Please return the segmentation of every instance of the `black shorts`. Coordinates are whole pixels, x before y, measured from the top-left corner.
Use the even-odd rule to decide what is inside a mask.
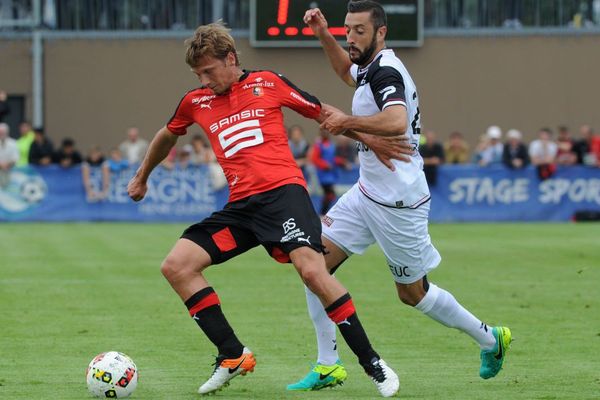
[[[227,204],[222,211],[215,212],[201,222],[188,227],[180,237],[193,241],[209,253],[213,264],[221,263],[259,245],[263,246],[273,258],[282,263],[290,262],[288,254],[298,247],[308,246],[319,252],[323,252],[321,237],[321,222],[313,207],[310,197],[304,187],[294,184],[288,184],[263,193],[258,194]]]

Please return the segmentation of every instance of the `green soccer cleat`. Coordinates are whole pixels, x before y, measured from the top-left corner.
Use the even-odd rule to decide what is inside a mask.
[[[335,364],[330,366],[317,363],[305,377],[296,383],[288,385],[286,390],[295,391],[302,391],[319,390],[328,387],[332,387],[343,384],[347,377],[347,373],[342,363],[338,360]]]
[[[480,374],[480,378],[487,379],[495,377],[501,369],[507,352],[512,341],[511,330],[507,327],[493,327],[492,333],[496,339],[496,344],[491,350],[482,350],[480,354],[481,361]]]

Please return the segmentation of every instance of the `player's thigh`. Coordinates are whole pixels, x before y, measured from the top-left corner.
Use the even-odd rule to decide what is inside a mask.
[[[327,239],[340,249],[348,256],[354,253],[363,254],[368,247],[376,241],[365,221],[361,209],[360,196],[364,196],[359,190],[356,184],[349,191],[344,194],[322,219],[323,237]]]
[[[441,258],[437,250],[432,243],[428,231],[428,224],[429,202],[416,209],[405,208],[401,209],[391,208],[382,206],[365,199],[364,205],[367,223],[378,244],[385,255],[391,272],[395,281],[401,284],[410,284],[419,280],[430,271],[439,265]]]
[[[314,209],[311,199],[306,190],[301,185],[289,184],[256,196],[253,206],[256,211],[252,217],[252,229],[258,240],[267,250],[272,257],[280,262],[290,262],[289,253],[301,247],[308,247],[318,253],[323,253],[323,247],[321,241],[321,225],[320,220]]]
[[[210,256],[210,264],[220,264],[258,245],[259,243],[253,232],[240,226],[235,220],[241,217],[237,215],[233,218],[222,210],[221,212],[215,213],[201,222],[190,226],[182,234],[181,239],[186,239],[192,242],[204,250]]]

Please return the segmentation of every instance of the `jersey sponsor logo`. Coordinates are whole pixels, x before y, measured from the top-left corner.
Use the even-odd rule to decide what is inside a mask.
[[[244,110],[239,113],[233,115],[222,119],[215,123],[211,124],[209,128],[211,133],[215,133],[219,129],[224,127],[249,118],[260,118],[265,116],[265,109],[253,109],[251,110]]]
[[[258,82],[244,84],[242,87],[243,90],[246,90],[252,88],[256,88],[261,87],[259,88],[269,87],[273,87],[276,85],[272,82],[264,81],[256,81]]]
[[[201,110],[203,108],[207,108],[212,110],[211,105],[212,101],[207,102],[209,103],[201,103],[200,106]]]
[[[393,86],[387,86],[387,87],[379,91],[379,93],[383,95],[382,100],[383,101],[385,101],[389,95],[394,93],[396,92],[396,88]]]
[[[215,98],[217,96],[215,95],[207,95],[200,97],[196,97],[192,99],[192,104],[194,105],[199,104],[206,101],[209,101]]]
[[[248,120],[229,127],[218,134],[219,142],[224,152],[224,157],[229,158],[242,149],[258,145],[264,142],[263,132],[260,128],[259,120],[256,119],[252,120]]]
[[[316,105],[313,103],[308,101],[304,98],[296,93],[292,91],[291,93],[290,91],[290,96],[306,105],[307,105],[313,108],[316,108]]]

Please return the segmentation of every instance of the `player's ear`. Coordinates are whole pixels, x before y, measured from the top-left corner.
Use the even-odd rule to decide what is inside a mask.
[[[385,40],[385,37],[387,33],[387,26],[382,26],[378,28],[377,33],[379,39],[381,40]]]

